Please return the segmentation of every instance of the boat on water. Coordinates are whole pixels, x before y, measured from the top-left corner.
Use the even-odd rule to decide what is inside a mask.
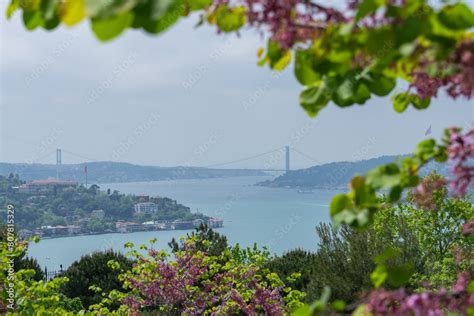
[[[313,190],[309,189],[299,189],[297,192],[297,193],[302,194],[309,194],[313,193]]]

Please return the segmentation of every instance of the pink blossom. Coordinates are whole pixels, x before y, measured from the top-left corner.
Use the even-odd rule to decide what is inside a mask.
[[[469,187],[474,176],[474,167],[472,164],[472,160],[474,157],[474,129],[472,129],[463,135],[459,128],[451,128],[449,131],[450,136],[448,144],[448,153],[449,159],[453,162],[452,171],[455,177],[451,183],[451,187],[457,195],[464,195]]]
[[[431,292],[415,293],[409,294],[403,289],[392,291],[388,291],[384,289],[377,289],[370,293],[366,302],[366,310],[374,315],[425,316],[423,315],[441,316],[446,314],[446,312],[457,313],[466,316],[468,308],[474,307],[474,294],[470,294],[467,290],[468,285],[471,280],[469,273],[463,272],[458,275],[458,279],[452,288],[451,292],[441,289]]]

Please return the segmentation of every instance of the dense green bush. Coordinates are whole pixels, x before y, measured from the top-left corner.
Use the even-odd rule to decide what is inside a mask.
[[[111,260],[118,262],[124,271],[131,269],[132,265],[132,261],[122,254],[109,250],[104,252],[98,252],[88,255],[82,256],[80,260],[74,262],[62,275],[68,278],[69,282],[65,283],[60,289],[67,297],[72,298],[78,297],[86,308],[91,305],[100,302],[102,298],[99,294],[88,288],[93,285],[100,288],[107,293],[113,290],[122,290],[122,283],[118,278],[121,271],[112,269],[106,264]]]
[[[307,287],[313,276],[313,270],[315,267],[315,259],[316,255],[312,252],[301,249],[295,249],[287,252],[281,256],[275,256],[267,265],[268,269],[273,272],[277,273],[281,280],[285,282],[287,286],[290,286],[295,289],[303,292],[307,292]],[[294,279],[291,276],[295,273],[301,274],[298,278]],[[306,297],[305,301],[311,302],[315,299],[313,298]]]

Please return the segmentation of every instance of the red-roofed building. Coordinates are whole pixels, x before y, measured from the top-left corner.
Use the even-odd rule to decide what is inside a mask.
[[[34,180],[28,183],[24,184],[19,187],[19,192],[29,194],[41,194],[54,193],[58,190],[68,187],[77,187],[79,182],[73,181],[62,180],[52,179],[47,180]]]

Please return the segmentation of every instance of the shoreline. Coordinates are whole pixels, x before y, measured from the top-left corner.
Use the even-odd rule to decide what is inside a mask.
[[[92,236],[99,235],[116,234],[125,235],[129,234],[145,232],[150,232],[171,231],[193,231],[197,228],[186,228],[184,229],[172,229],[150,230],[146,230],[132,231],[124,232],[114,231],[95,233],[84,233],[71,235],[49,236],[43,237],[38,235],[26,238],[24,239],[31,239],[29,238],[39,237],[41,241],[42,240],[56,239],[63,238],[71,238],[85,236]],[[223,226],[220,227],[212,227],[213,231],[214,230],[225,227]]]

